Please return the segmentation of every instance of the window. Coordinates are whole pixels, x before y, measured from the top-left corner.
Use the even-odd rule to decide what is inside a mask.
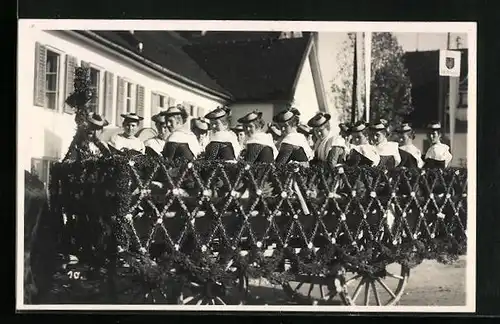
[[[468,105],[468,94],[467,90],[460,90],[459,93],[459,100],[458,107],[463,108],[467,107]]]
[[[60,56],[59,54],[50,50],[47,50],[46,59],[46,72],[45,95],[45,107],[51,109],[56,110],[57,108],[59,88],[59,76]]]
[[[100,113],[99,104],[100,96],[101,82],[101,71],[95,68],[91,67],[90,70],[90,88],[94,90],[94,96],[89,103],[89,106],[92,112]]]
[[[134,89],[133,84],[129,82],[125,82],[125,112],[128,113],[135,112],[133,96]]]
[[[159,106],[160,110],[162,110],[167,107],[165,107],[166,100],[165,96],[161,95],[159,95],[158,108]]]
[[[55,159],[47,158],[32,158],[31,161],[31,172],[32,174],[37,176],[44,184],[46,189],[48,189],[48,186],[50,174],[50,170],[52,166],[56,161]]]

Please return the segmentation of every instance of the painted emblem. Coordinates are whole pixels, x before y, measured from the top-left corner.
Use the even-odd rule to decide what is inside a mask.
[[[455,59],[452,57],[446,57],[445,64],[447,69],[453,69],[455,66]]]

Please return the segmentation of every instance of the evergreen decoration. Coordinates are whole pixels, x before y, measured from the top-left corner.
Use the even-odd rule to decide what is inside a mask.
[[[306,168],[291,164],[279,168],[273,164],[248,165],[242,162],[236,164],[204,161],[167,163],[161,159],[128,152],[109,157],[53,165],[50,186],[51,209],[55,217],[59,217],[60,251],[64,254],[77,256],[79,263],[71,266],[72,271],[84,274],[86,281],[69,280],[68,268],[55,275],[50,302],[132,303],[130,290],[135,290],[144,298],[143,302],[156,302],[163,297],[166,303],[176,303],[183,288],[193,284],[221,295],[240,284],[244,278],[264,278],[276,284],[285,284],[299,274],[322,276],[340,273],[342,269],[370,276],[380,276],[387,264],[397,262],[411,268],[428,258],[447,263],[466,253],[467,185],[467,169],[424,170],[339,167],[333,170],[321,164]],[[312,214],[305,215],[298,200],[293,183],[298,185]],[[274,251],[271,255],[264,254],[269,247]],[[241,194],[248,189],[248,198]]]
[[[88,104],[95,95],[95,91],[91,86],[90,69],[86,67],[77,67],[75,71],[74,87],[74,91],[66,100],[66,104],[75,109],[75,114],[76,132],[72,141],[69,147],[68,153],[63,160],[67,161],[69,152],[71,152],[76,148],[80,146],[83,140],[85,131],[88,125],[87,126],[86,118],[91,111]]]

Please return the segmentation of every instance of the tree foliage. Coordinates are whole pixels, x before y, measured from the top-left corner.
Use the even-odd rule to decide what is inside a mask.
[[[407,117],[413,110],[411,99],[411,83],[403,59],[404,52],[393,33],[372,33],[370,105],[370,119],[381,118],[387,119],[393,126]],[[340,119],[344,121],[350,121],[352,101],[353,73],[353,57],[355,38],[355,33],[350,33],[348,38],[343,45],[343,49],[337,58],[340,68],[332,83],[331,89],[336,99],[336,106],[340,113]],[[363,118],[365,109],[364,104],[366,96],[366,90],[362,86],[361,95],[363,103],[356,113],[358,120]],[[363,55],[357,59],[364,60],[364,48]],[[364,86],[364,77],[360,81]]]

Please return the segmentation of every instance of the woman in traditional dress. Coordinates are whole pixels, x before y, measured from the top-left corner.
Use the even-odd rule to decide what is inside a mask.
[[[316,141],[314,146],[315,158],[321,162],[326,162],[331,167],[344,162],[346,157],[345,143],[342,138],[331,130],[330,123],[331,115],[321,112],[312,117],[308,122],[308,126],[310,126],[316,136]]]
[[[297,132],[297,128],[299,124],[299,120],[300,112],[295,108],[290,108],[279,113],[273,117],[273,121],[279,124],[283,134],[283,138],[281,142],[279,152],[275,162],[278,164],[283,164],[291,162],[297,162],[305,165],[309,165],[309,161],[313,158],[313,152],[305,136]]]
[[[108,145],[100,140],[99,136],[105,126],[109,125],[108,121],[96,113],[91,113],[86,116],[84,130],[82,133],[82,138],[76,143],[78,144],[72,146],[66,158],[68,160],[82,160],[94,157],[100,157],[109,155],[110,153]]]
[[[231,129],[235,134],[238,140],[240,147],[244,147],[244,144],[246,139],[245,130],[243,126],[244,125],[239,124],[232,128]]]
[[[205,116],[210,122],[213,133],[208,144],[205,149],[205,157],[209,160],[213,160],[234,161],[239,157],[241,150],[241,146],[238,141],[237,136],[229,128],[229,120],[228,120],[230,112],[227,107],[219,107]]]
[[[414,131],[409,123],[403,123],[396,131],[399,135],[399,151],[401,158],[401,162],[399,165],[400,167],[413,168],[422,168],[424,163],[422,159],[422,155],[420,150],[413,144],[413,139],[415,138]]]
[[[380,156],[378,152],[374,146],[369,143],[369,139],[368,128],[365,122],[359,121],[352,126],[350,130],[351,137],[351,150],[349,156],[346,161],[348,165],[353,166],[378,166],[380,162]]]
[[[316,140],[315,134],[313,134],[312,128],[307,125],[300,123],[297,128],[297,132],[304,135],[311,148],[314,149],[314,147]]]
[[[202,152],[203,152],[205,148],[208,143],[209,138],[208,133],[210,129],[210,124],[205,118],[201,117],[197,118],[191,119],[191,130],[195,135],[200,145],[200,148]]]
[[[377,151],[380,157],[380,162],[379,166],[389,169],[395,168],[399,165],[401,161],[401,157],[399,153],[399,146],[397,142],[389,141],[388,139],[389,133],[387,120],[381,119],[376,121],[369,126],[371,133],[371,137],[373,144]]]
[[[272,123],[269,123],[267,129],[266,133],[270,134],[272,137],[275,145],[278,150],[279,150],[279,146],[281,142],[282,134],[282,133],[279,127]]]
[[[152,117],[152,121],[155,123],[155,127],[157,131],[157,135],[156,136],[145,141],[144,144],[146,148],[146,151],[148,151],[148,148],[152,149],[156,154],[161,155],[166,142],[165,141],[167,134],[166,130],[167,130],[166,120],[165,116],[160,113]]]
[[[166,140],[166,142],[162,152],[163,155],[168,161],[181,160],[191,161],[197,158],[201,151],[200,146],[196,137],[190,130],[185,127],[187,121],[188,115],[185,109],[182,105],[179,105],[170,107],[161,114],[166,117],[166,123],[170,134]]]
[[[265,124],[262,118],[262,112],[254,111],[239,119],[238,122],[242,124],[245,130],[246,140],[243,158],[244,161],[251,163],[270,163],[274,161],[278,154],[278,151],[275,146],[271,135],[263,132]]]
[[[115,135],[110,139],[109,145],[116,149],[120,151],[128,150],[132,150],[145,154],[145,148],[144,144],[140,139],[135,136],[140,121],[144,119],[143,117],[139,116],[135,113],[131,113],[127,114],[121,114],[121,117],[124,118],[122,125],[124,132]]]
[[[428,132],[427,136],[431,143],[431,145],[427,151],[425,155],[424,164],[424,168],[447,168],[452,159],[452,155],[450,152],[450,148],[447,144],[441,143],[442,134],[441,133],[441,125],[437,122],[433,122],[428,127]]]

